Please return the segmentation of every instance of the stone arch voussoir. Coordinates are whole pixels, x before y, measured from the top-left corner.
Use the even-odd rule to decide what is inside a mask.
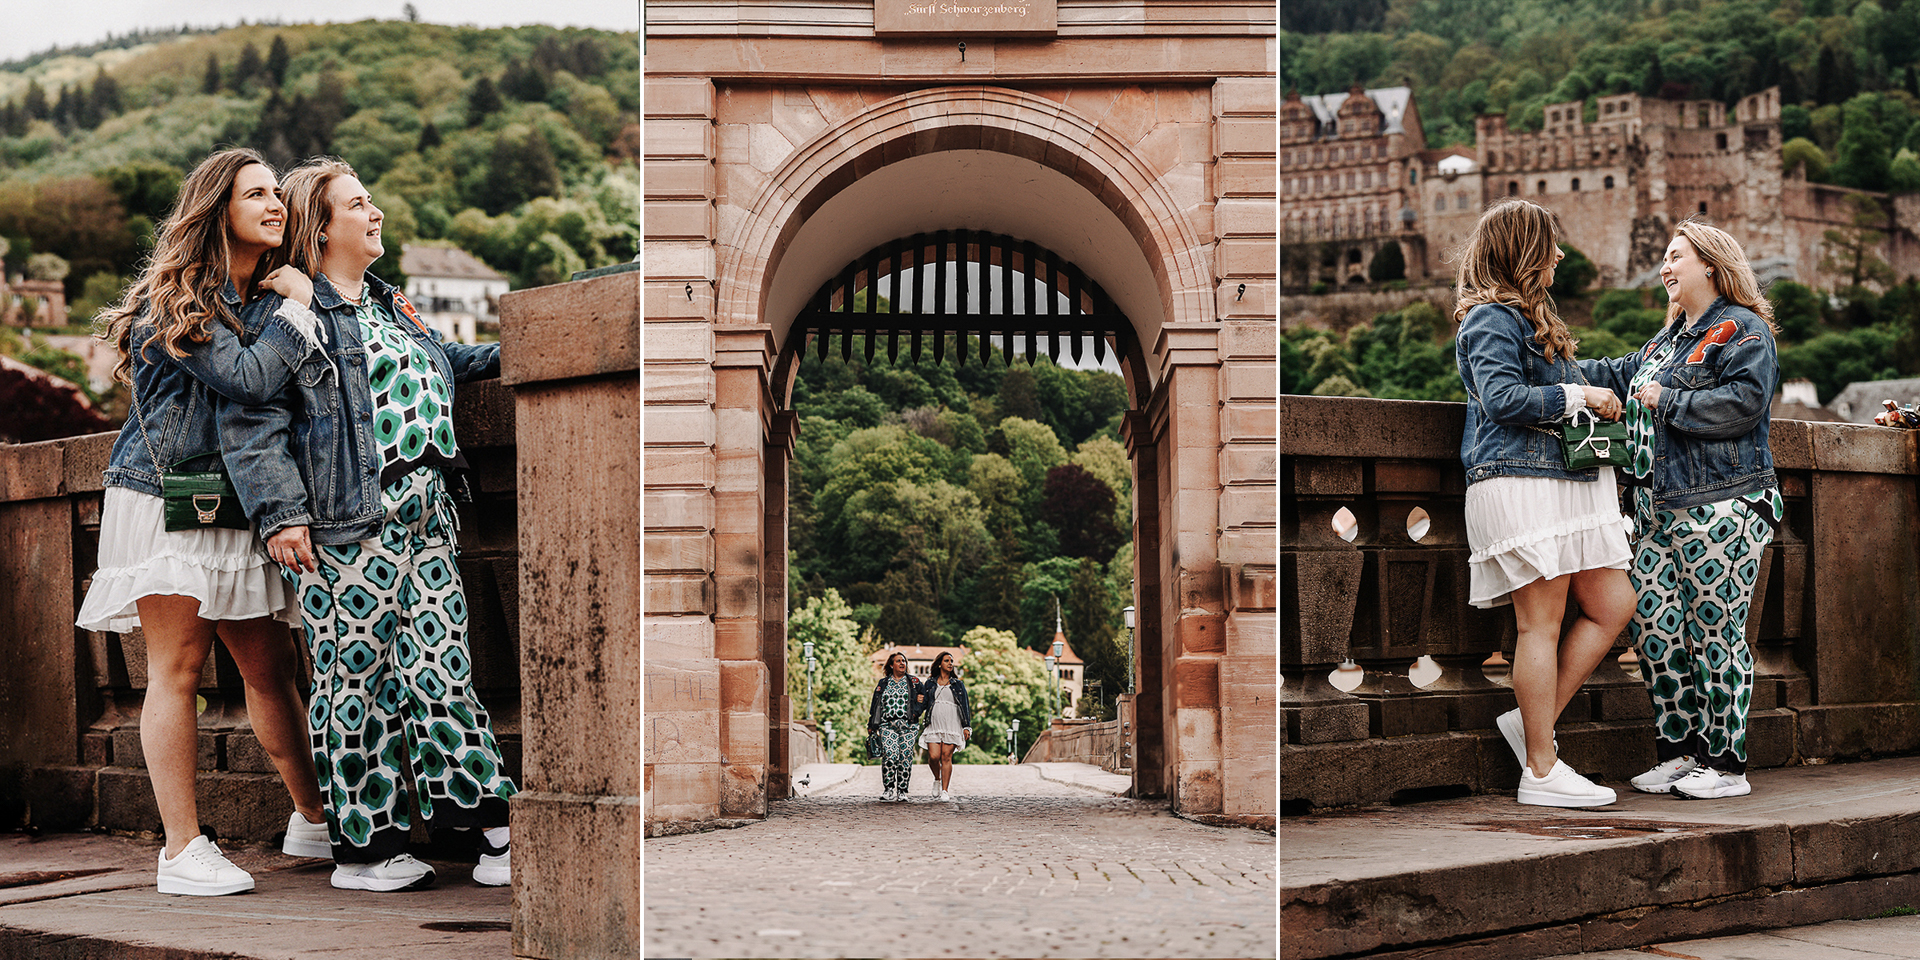
[[[1208,258],[1200,235],[1165,188],[1152,164],[1090,118],[1059,102],[1019,90],[979,86],[949,86],[915,91],[882,101],[824,130],[786,158],[748,208],[747,214],[720,235],[718,324],[769,324],[762,290],[778,268],[785,243],[822,203],[860,178],[899,160],[950,150],[977,149],[1020,156],[1059,171],[1087,189],[1122,222],[1140,246],[1154,272],[1166,324],[1215,320]]]

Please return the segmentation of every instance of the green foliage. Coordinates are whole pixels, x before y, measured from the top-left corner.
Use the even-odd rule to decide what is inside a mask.
[[[850,609],[837,590],[829,589],[790,614],[787,627],[787,694],[795,705],[796,720],[804,716],[808,683],[803,644],[813,642],[817,667],[813,676],[814,717],[818,723],[832,723],[837,735],[830,762],[862,762],[873,680],[866,647],[859,641],[859,628]]]
[[[1847,331],[1831,331],[1819,334],[1801,344],[1780,346],[1779,365],[1782,380],[1805,378],[1813,381],[1820,401],[1826,403],[1850,382],[1896,378],[1899,374],[1894,353],[1901,334],[1890,324],[1878,324]]]
[[[967,631],[958,642],[969,651],[962,666],[972,708],[973,737],[969,750],[977,747],[993,756],[1003,756],[1012,720],[1020,720],[1020,742],[1018,749],[1021,755],[1047,725],[1049,681],[1040,658],[1019,647],[1012,632],[981,626]]]
[[[1786,343],[1798,343],[1810,336],[1821,317],[1819,296],[1811,287],[1792,281],[1779,279],[1769,287],[1766,294],[1774,309],[1774,318],[1779,330],[1779,340]]]
[[[1782,174],[1791,174],[1794,169],[1804,164],[1806,180],[1824,183],[1829,165],[1826,154],[1813,142],[1804,138],[1797,137],[1782,144]]]
[[[1564,243],[1560,245],[1565,254],[1556,269],[1555,279],[1550,290],[1551,295],[1559,300],[1580,297],[1598,276],[1598,268],[1581,251],[1569,244]]]

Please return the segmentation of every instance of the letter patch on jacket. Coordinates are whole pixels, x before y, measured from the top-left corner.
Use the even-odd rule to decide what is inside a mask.
[[[423,323],[411,301],[396,289],[393,293],[394,306],[402,313],[415,323],[417,327],[432,337],[432,331]]]
[[[1723,345],[1729,342],[1739,329],[1738,322],[1728,319],[1719,323],[1710,329],[1696,348],[1687,358],[1687,363],[1696,364],[1704,362],[1709,346]]]

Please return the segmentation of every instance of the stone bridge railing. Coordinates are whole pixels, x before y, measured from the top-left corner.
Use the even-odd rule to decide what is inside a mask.
[[[1489,679],[1482,666],[1497,651],[1512,652],[1514,624],[1511,608],[1483,612],[1468,605],[1463,471],[1457,456],[1465,409],[1458,404],[1290,396],[1282,398],[1281,670],[1283,814],[1318,807],[1512,790],[1519,768],[1491,723],[1515,703],[1510,689]],[[1886,428],[1774,420],[1770,440],[1788,509],[1787,523],[1766,553],[1747,634],[1757,660],[1748,738],[1751,764],[1764,769],[1828,757],[1857,757],[1920,749],[1920,473],[1914,433]],[[1571,764],[1602,779],[1624,780],[1654,763],[1650,699],[1630,669],[1610,655],[1562,716],[1557,737]],[[1346,692],[1328,678],[1349,657],[1366,672],[1358,687]],[[1417,687],[1409,676],[1421,656],[1440,668],[1438,678]]]

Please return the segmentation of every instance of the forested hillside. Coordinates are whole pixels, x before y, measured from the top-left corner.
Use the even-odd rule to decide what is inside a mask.
[[[110,47],[87,57],[32,58],[0,70],[0,229],[8,272],[64,280],[77,321],[112,299],[148,248],[154,223],[166,213],[184,172],[218,145],[254,146],[282,169],[311,155],[336,154],[353,163],[387,214],[387,249],[375,272],[398,282],[400,245],[419,241],[453,243],[470,250],[521,287],[565,280],[573,271],[632,259],[638,243],[638,52],[635,34],[545,27],[482,29],[404,22],[368,21],[333,25],[255,25]]]
[[[908,360],[840,361],[836,344],[825,362],[810,354],[801,367],[792,397],[801,428],[789,474],[789,569],[795,644],[812,638],[829,671],[842,664],[834,690],[852,685],[845,711],[861,732],[872,682],[865,655],[883,644],[957,645],[1001,652],[968,665],[968,681],[1003,685],[974,696],[1002,720],[1023,716],[1029,736],[1044,716],[1044,702],[1024,691],[1040,677],[1039,661],[1010,645],[1039,650],[1053,638],[1057,597],[1066,633],[1110,712],[1114,694],[1125,691],[1127,642],[1120,609],[1132,602],[1131,471],[1117,428],[1127,405],[1122,379],[1113,373],[1064,369],[1042,358],[1037,364],[965,363]],[[804,675],[790,671],[792,695],[803,697]],[[1099,710],[1085,701],[1082,716]]]

